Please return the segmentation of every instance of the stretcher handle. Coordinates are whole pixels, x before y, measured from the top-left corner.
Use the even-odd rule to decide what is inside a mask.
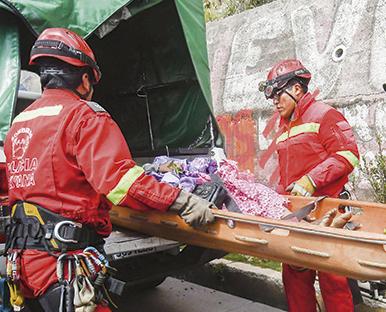
[[[261,239],[250,237],[238,235],[234,235],[235,239],[241,241],[250,243],[254,243],[263,245],[267,245],[268,243],[268,241],[264,239]]]
[[[330,258],[330,255],[327,253],[319,251],[316,251],[311,249],[303,248],[295,246],[291,246],[291,248],[294,252],[309,255],[325,258]]]
[[[381,263],[368,261],[362,260],[358,260],[358,264],[362,265],[360,266],[374,267],[372,268],[386,269],[386,265],[385,263]]]

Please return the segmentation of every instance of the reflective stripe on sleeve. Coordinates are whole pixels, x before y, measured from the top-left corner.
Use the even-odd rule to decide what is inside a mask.
[[[26,121],[34,119],[38,117],[42,117],[55,116],[59,114],[63,107],[62,105],[58,105],[54,106],[51,106],[43,107],[36,109],[28,111],[21,112],[18,116],[17,115],[13,121],[13,124],[19,122]]]
[[[305,123],[300,125],[292,127],[290,130],[285,132],[278,137],[276,143],[279,143],[284,141],[291,137],[304,133],[319,133],[320,124],[318,123]]]
[[[133,166],[135,167],[130,168],[123,176],[114,189],[110,191],[107,197],[113,204],[118,205],[125,196],[130,188],[133,184],[137,178],[138,178],[144,173],[144,169],[142,167],[138,166]]]
[[[339,151],[335,153],[343,157],[354,167],[358,166],[359,164],[359,159],[350,151]]]

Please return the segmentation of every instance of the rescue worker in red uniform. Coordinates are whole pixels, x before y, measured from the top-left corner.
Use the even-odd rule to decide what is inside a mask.
[[[6,177],[6,173],[5,158],[3,147],[3,143],[4,142],[0,141],[0,213],[2,217],[5,213],[5,209],[8,205],[8,185]],[[4,243],[5,242],[5,238],[4,233],[0,233],[0,243]],[[0,228],[2,228],[1,225]]]
[[[359,155],[357,145],[351,127],[342,114],[333,108],[315,99],[316,95],[308,92],[308,84],[311,78],[311,74],[297,59],[281,61],[273,67],[268,74],[267,80],[260,84],[260,90],[264,92],[267,99],[271,98],[280,116],[279,132],[276,139],[276,148],[278,155],[280,177],[278,189],[280,193],[302,196],[317,196],[326,195],[330,197],[338,197],[348,180],[348,176],[359,162]],[[311,312],[316,311],[316,298],[314,286],[316,272],[312,270],[294,267],[283,263],[283,281],[287,298],[289,311]],[[318,271],[319,282],[322,295],[328,312],[335,312],[353,311],[353,301],[348,282],[345,277]]]
[[[8,189],[6,175],[5,157],[4,153],[3,144],[0,140],[0,204],[7,196],[7,191]]]
[[[20,276],[17,282],[25,298],[38,299],[44,311],[57,311],[59,307],[42,300],[59,281],[56,273],[57,256],[62,252],[76,253],[88,246],[103,249],[103,238],[109,236],[112,230],[109,211],[112,204],[125,206],[140,210],[153,209],[161,211],[174,210],[190,225],[197,226],[213,221],[214,217],[210,210],[212,203],[164,183],[160,183],[150,176],[144,174],[144,170],[133,161],[127,144],[119,128],[108,113],[98,104],[90,101],[93,94],[93,87],[102,77],[92,50],[80,36],[69,30],[61,28],[51,28],[43,31],[32,48],[30,62],[39,66],[43,95],[14,119],[5,141],[9,195],[13,223],[7,242],[8,254],[20,250]],[[31,300],[32,311],[38,311],[37,300]],[[38,228],[34,222],[37,218],[39,222]],[[103,311],[100,304],[97,311]]]

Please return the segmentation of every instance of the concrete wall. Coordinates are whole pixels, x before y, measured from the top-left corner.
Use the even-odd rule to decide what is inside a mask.
[[[226,136],[228,156],[239,161],[242,168],[251,170],[261,179],[267,179],[274,166],[274,161],[270,162],[264,171],[259,168],[256,160],[267,147],[269,142],[262,137],[261,133],[274,108],[257,89],[259,81],[264,80],[270,67],[277,62],[286,58],[298,58],[314,74],[310,86],[311,90],[319,88],[321,92],[318,99],[326,100],[343,112],[355,130],[362,155],[371,156],[371,152],[376,149],[374,138],[375,129],[385,137],[386,129],[386,94],[382,92],[382,84],[386,82],[386,0],[331,0],[327,1],[309,0],[278,0],[271,3],[222,20],[207,24],[207,35],[214,109],[220,125]],[[366,182],[361,182],[360,188],[367,188]]]

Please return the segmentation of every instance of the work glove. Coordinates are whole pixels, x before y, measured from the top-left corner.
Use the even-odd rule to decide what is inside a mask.
[[[216,208],[214,204],[191,193],[181,190],[181,191],[175,201],[168,210],[177,212],[182,219],[188,224],[194,227],[198,227],[210,223],[214,221],[214,216],[210,209],[212,208]]]
[[[299,196],[303,196],[307,197],[312,196],[316,189],[312,180],[306,175],[301,178],[295,182],[290,184],[286,189],[286,191],[291,193],[291,195]]]

